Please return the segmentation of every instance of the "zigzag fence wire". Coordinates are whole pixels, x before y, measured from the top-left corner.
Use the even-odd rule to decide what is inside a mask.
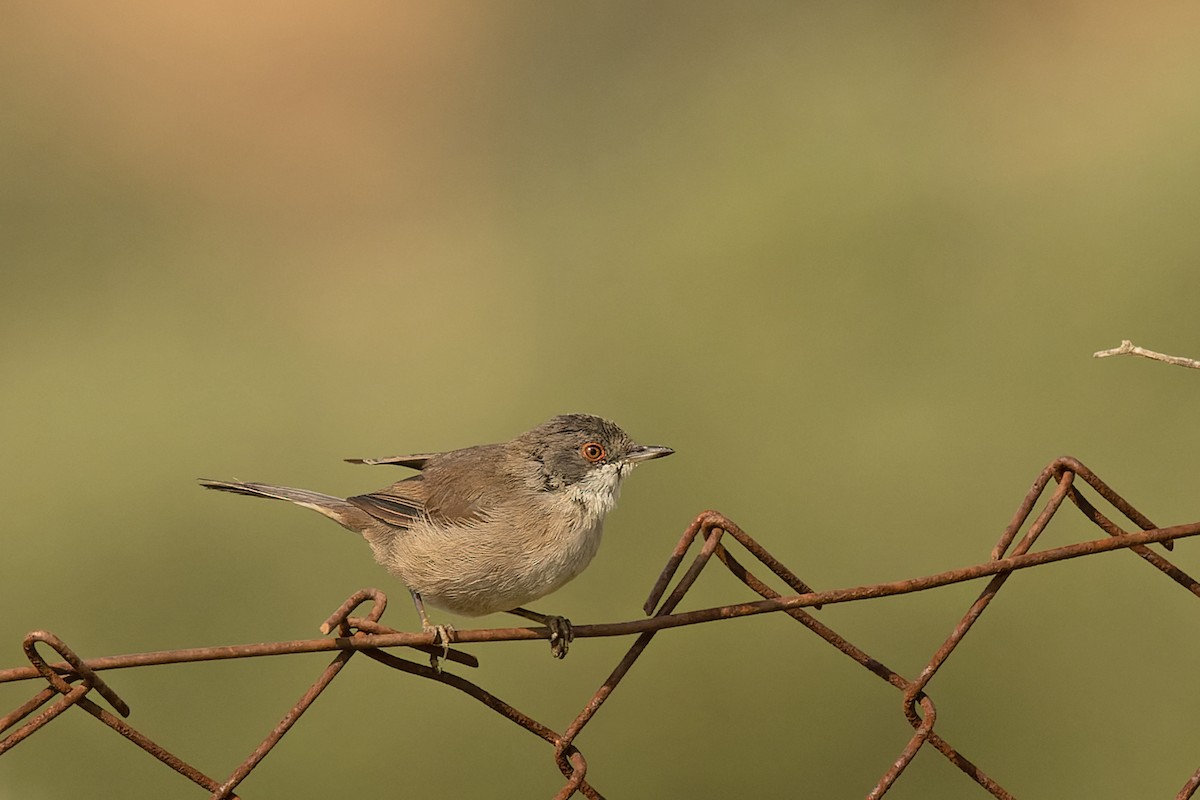
[[[1158,543],[1171,550],[1173,540],[1200,534],[1200,522],[1160,529],[1077,460],[1065,456],[1050,463],[1038,477],[986,561],[937,574],[866,586],[815,592],[730,519],[715,511],[704,511],[687,527],[645,603],[646,620],[575,626],[575,638],[636,635],[635,641],[575,718],[560,732],[534,719],[457,673],[408,660],[383,649],[404,646],[443,656],[431,633],[399,632],[379,623],[387,598],[377,589],[361,590],[350,597],[321,626],[326,638],[143,653],[84,660],[52,632],[32,631],[22,643],[31,666],[0,670],[0,683],[40,679],[46,686],[0,720],[0,757],[74,706],[89,714],[207,792],[213,800],[238,797],[234,790],[270,752],[357,652],[397,670],[462,691],[551,745],[554,764],[566,781],[555,797],[604,797],[587,779],[587,762],[575,742],[652,641],[664,629],[762,613],[784,613],[901,693],[901,708],[914,733],[868,795],[868,800],[883,797],[922,748],[939,752],[991,797],[1008,799],[1014,796],[937,732],[937,709],[925,689],[1015,571],[1120,549],[1129,550],[1188,592],[1200,597],[1200,584],[1147,545]],[[130,707],[98,673],[122,668],[320,651],[335,653],[319,677],[255,749],[223,779],[211,777],[127,723]],[[942,645],[915,678],[905,677],[866,653],[808,612],[810,608],[920,591],[981,578],[991,578]],[[762,600],[676,613],[676,609],[712,557]],[[1102,538],[1039,551],[1031,548],[1067,500],[1106,535]],[[459,630],[452,635],[456,644],[549,638],[546,628]],[[788,585],[795,594],[782,595],[770,588],[726,547],[732,538],[754,561]],[[1140,531],[1128,532],[1102,513],[1080,489],[1088,486]],[[1176,799],[1192,798],[1200,784],[1199,769],[1186,779]],[[479,663],[467,653],[451,649],[444,657],[453,664],[471,667]],[[699,550],[677,582],[673,580],[696,542]],[[51,664],[42,655],[43,644],[64,660]],[[368,600],[372,604],[364,617],[353,613]],[[1050,494],[1038,515],[1032,513],[1039,499]],[[92,699],[94,692],[112,708],[111,712]]]

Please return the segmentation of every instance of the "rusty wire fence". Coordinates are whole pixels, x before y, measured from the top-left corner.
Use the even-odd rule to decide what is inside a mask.
[[[436,669],[383,650],[401,645],[441,656],[432,633],[399,632],[379,623],[387,597],[372,588],[354,593],[321,626],[326,638],[176,650],[84,659],[51,632],[33,631],[22,643],[31,666],[0,670],[0,683],[36,679],[46,684],[24,703],[0,718],[0,757],[74,706],[89,714],[204,790],[215,800],[238,797],[236,787],[255,769],[357,652],[407,674],[457,688],[545,742],[565,782],[555,797],[604,797],[587,779],[588,763],[574,741],[605,704],[658,633],[665,629],[763,613],[785,614],[901,693],[901,709],[914,733],[866,797],[883,797],[923,747],[939,752],[985,792],[998,799],[1014,796],[936,731],[938,712],[925,688],[1016,570],[1126,548],[1190,593],[1200,596],[1200,584],[1147,545],[1159,543],[1169,550],[1175,539],[1200,534],[1200,522],[1159,529],[1076,459],[1060,458],[1044,468],[985,562],[937,574],[886,583],[816,592],[732,521],[715,511],[703,512],[688,526],[645,602],[646,620],[575,626],[576,638],[637,635],[630,648],[568,726],[560,732],[534,719],[449,668]],[[122,668],[323,651],[336,654],[311,686],[283,716],[264,740],[223,779],[210,776],[126,722],[130,707],[98,673]],[[914,592],[982,578],[991,578],[943,643],[915,677],[904,677],[863,651],[807,611],[826,605]],[[712,558],[763,600],[678,613],[674,611]],[[1031,548],[1067,500],[1106,536],[1037,552]],[[461,643],[549,638],[545,628],[457,630],[452,639]],[[1140,531],[1129,532],[1101,512],[1082,490],[1086,485]],[[738,556],[781,579],[795,594],[782,595],[768,587]],[[1200,785],[1199,769],[1186,779],[1175,798],[1191,798]],[[474,656],[452,649],[445,660],[460,666],[478,666]],[[698,551],[678,581],[676,576],[697,539]],[[44,651],[53,650],[63,661],[49,662]],[[1034,510],[1043,494],[1049,496],[1035,517]],[[93,692],[106,702],[111,711],[93,699]],[[355,613],[369,603],[365,616]]]

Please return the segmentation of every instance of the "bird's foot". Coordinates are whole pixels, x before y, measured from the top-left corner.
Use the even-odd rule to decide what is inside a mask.
[[[546,615],[544,622],[551,632],[550,643],[552,654],[556,659],[563,659],[567,654],[570,645],[574,637],[573,627],[569,619],[555,615]]]
[[[437,672],[441,673],[441,659],[448,658],[450,651],[450,645],[454,631],[453,625],[434,625],[423,621],[422,628],[425,633],[433,633],[437,636],[433,644],[442,646],[443,651],[440,657],[434,654],[430,655],[430,665]]]

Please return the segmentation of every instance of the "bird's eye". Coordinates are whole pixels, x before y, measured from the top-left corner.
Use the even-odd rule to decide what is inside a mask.
[[[594,442],[590,442],[583,445],[580,450],[581,455],[589,462],[597,462],[603,459],[606,455],[605,449],[601,444]]]

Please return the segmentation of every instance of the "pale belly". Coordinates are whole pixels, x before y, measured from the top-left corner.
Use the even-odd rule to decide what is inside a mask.
[[[602,522],[579,524],[565,530],[519,535],[510,530],[475,530],[448,532],[432,528],[406,531],[397,535],[385,553],[376,548],[376,558],[428,604],[463,616],[477,616],[510,610],[544,597],[580,574],[596,554],[601,540]]]

